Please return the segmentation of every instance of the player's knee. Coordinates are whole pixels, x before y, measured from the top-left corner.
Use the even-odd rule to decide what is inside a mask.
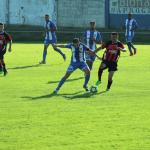
[[[130,46],[131,44],[131,42],[127,42],[127,45]]]
[[[86,75],[90,75],[90,70],[88,68],[85,73]]]

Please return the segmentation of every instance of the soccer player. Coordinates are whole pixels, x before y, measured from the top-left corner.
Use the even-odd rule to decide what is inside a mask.
[[[88,82],[90,78],[90,70],[87,64],[86,65],[85,54],[86,51],[90,53],[88,54],[94,55],[94,53],[86,46],[82,43],[80,42],[78,38],[74,38],[72,43],[71,44],[63,45],[55,45],[58,47],[71,49],[72,55],[70,64],[67,70],[65,75],[63,77],[59,83],[57,87],[54,91],[55,95],[57,93],[68,77],[77,69],[78,69],[82,70],[85,74],[85,81],[83,87],[86,91],[89,91],[88,86]]]
[[[107,91],[109,90],[111,86],[113,81],[112,79],[114,75],[114,72],[117,71],[117,63],[120,56],[120,52],[123,51],[121,52],[126,52],[126,51],[123,44],[118,40],[118,33],[116,32],[112,32],[111,35],[111,40],[107,42],[102,44],[102,46],[98,48],[95,52],[99,52],[98,51],[105,48],[106,49],[103,55],[101,64],[100,65],[98,73],[98,81],[96,82],[96,86],[97,86],[101,83],[101,79],[103,71],[108,68],[108,73],[109,71],[108,78]]]
[[[56,33],[55,33],[57,29],[55,24],[51,21],[49,16],[47,13],[45,16],[45,38],[44,45],[43,56],[43,60],[39,63],[42,64],[46,64],[47,48],[48,50],[49,44],[51,44],[54,50],[60,54],[62,55],[60,56],[62,56],[65,61],[66,59],[66,55],[64,53],[63,54],[61,50],[57,48],[55,44],[56,44],[57,40],[56,37]]]
[[[7,48],[7,44],[9,44],[9,46],[8,51],[11,52],[12,39],[10,35],[4,31],[4,24],[2,23],[0,23],[0,73],[2,73],[3,71],[4,75],[4,76],[8,73],[6,67],[4,60],[4,56],[6,52]]]
[[[125,34],[127,44],[130,54],[131,57],[133,55],[132,48],[134,50],[134,54],[136,54],[136,49],[133,44],[132,42],[134,37],[134,32],[137,28],[138,25],[137,24],[136,20],[132,18],[132,14],[130,12],[128,15],[128,19],[126,19],[125,24],[126,31]]]
[[[102,42],[102,38],[100,32],[99,33],[96,29],[96,23],[95,21],[91,21],[90,24],[90,29],[85,32],[83,36],[84,43],[93,51],[97,50],[96,49],[96,44],[101,44]],[[87,52],[86,54],[86,61],[91,71],[92,69],[92,68],[95,58],[95,56],[89,55]]]

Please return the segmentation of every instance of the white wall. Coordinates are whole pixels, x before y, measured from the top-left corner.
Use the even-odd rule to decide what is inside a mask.
[[[9,0],[9,23],[12,24],[20,24],[37,25],[43,25],[44,21],[44,16],[45,14],[49,14],[54,20],[56,20],[55,16],[54,9],[55,0]],[[3,10],[2,9],[6,9],[6,2],[8,0],[0,0],[3,1],[2,5],[0,12],[0,22],[1,20],[5,22],[6,22],[7,18],[4,12],[6,12],[6,10],[5,11]]]
[[[74,27],[88,27],[91,20],[95,20],[97,25],[97,27],[105,27],[105,0],[57,0],[57,21],[59,26]]]
[[[1,4],[0,9],[0,22],[5,23],[6,21],[7,12],[6,7],[6,0],[0,0],[1,1],[0,4],[1,2],[0,6]]]

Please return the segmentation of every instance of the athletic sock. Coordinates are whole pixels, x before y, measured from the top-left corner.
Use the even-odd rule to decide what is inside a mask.
[[[111,86],[113,81],[111,80],[110,82],[108,79],[107,89],[110,89]]]
[[[55,89],[58,91],[64,83],[64,82],[67,80],[63,77],[59,83],[57,88]]]
[[[85,81],[83,87],[87,87],[88,81],[89,83],[90,76],[91,75],[87,74],[85,76]]]
[[[47,50],[43,50],[43,62],[47,61],[46,60],[47,52]]]
[[[130,54],[133,54],[132,49],[131,42],[128,42],[127,44]]]
[[[102,73],[103,73],[103,69],[100,69],[99,67],[98,76],[98,80],[101,81]]]

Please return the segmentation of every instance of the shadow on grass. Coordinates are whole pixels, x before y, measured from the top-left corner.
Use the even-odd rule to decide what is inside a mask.
[[[106,93],[106,91],[102,91],[98,93],[94,93],[94,94],[89,92],[83,93],[83,91],[79,91],[74,93],[68,93],[58,94],[50,93],[52,94],[43,95],[35,97],[30,96],[26,96],[20,97],[24,99],[35,100],[48,99],[54,97],[62,97],[69,100],[79,99],[83,99],[90,98],[93,96],[98,95],[105,93]]]
[[[80,94],[69,96],[70,95],[65,95],[64,98],[66,98],[70,100],[79,99],[83,99],[90,98],[94,96],[102,94],[108,92],[106,91],[100,91],[102,92],[94,93],[88,92]]]
[[[77,77],[79,78],[67,79],[66,82],[70,82],[82,79],[85,77]],[[51,84],[60,82],[60,80],[58,81],[50,81],[46,84]]]
[[[7,69],[25,69],[35,67],[39,67],[40,65],[41,64],[36,64],[34,65],[22,66],[10,68]]]
[[[39,64],[30,65],[26,66],[21,66],[9,68],[7,68],[11,70],[12,69],[17,69],[15,70],[20,69],[26,69],[36,67],[45,66],[49,66],[47,67],[63,64],[61,63],[53,64],[49,65],[41,64],[37,63]]]

